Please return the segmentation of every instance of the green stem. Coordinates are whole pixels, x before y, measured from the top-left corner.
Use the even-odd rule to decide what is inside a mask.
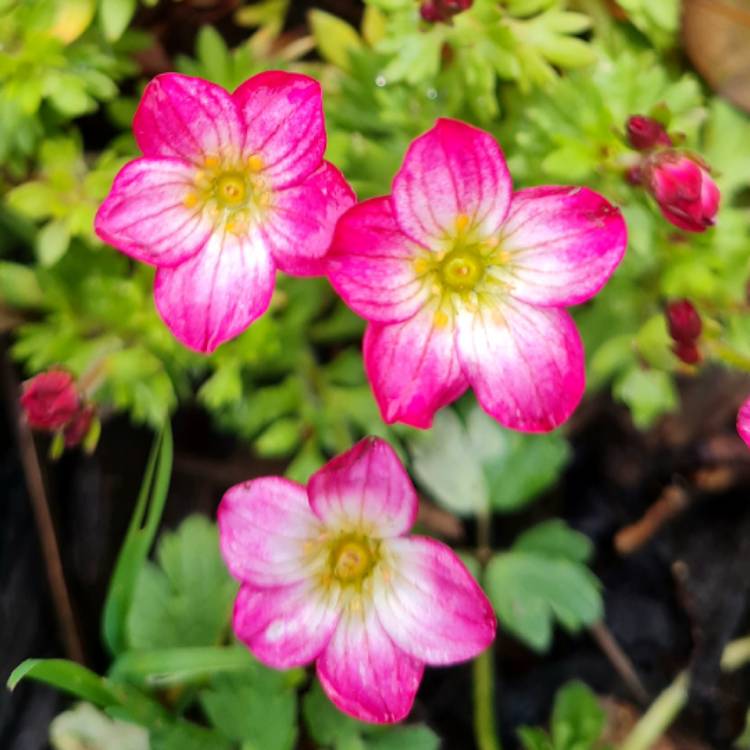
[[[501,744],[497,732],[494,707],[494,694],[495,690],[494,677],[494,649],[491,644],[487,649],[476,658],[472,665],[474,717],[474,732],[479,750],[502,750]],[[477,516],[477,555],[480,562],[482,576],[491,551],[491,515],[488,511]]]
[[[687,673],[683,672],[679,674],[673,683],[665,690],[659,696],[636,724],[618,750],[650,750],[676,718],[687,702],[689,683]]]

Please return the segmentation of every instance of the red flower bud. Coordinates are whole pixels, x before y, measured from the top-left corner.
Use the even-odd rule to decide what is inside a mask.
[[[695,343],[690,343],[678,342],[674,344],[673,351],[674,353],[679,359],[687,364],[697,364],[703,359],[699,349]]]
[[[666,312],[669,334],[676,342],[684,344],[693,344],[701,334],[702,328],[702,322],[699,314],[692,303],[687,299],[672,301],[667,305]]]
[[[448,22],[454,16],[470,8],[473,4],[473,0],[424,0],[420,7],[420,14],[423,20],[431,23],[442,22]]]
[[[95,414],[95,410],[93,406],[88,406],[78,411],[64,428],[63,433],[65,445],[68,448],[77,446],[87,435],[91,426]]]
[[[644,184],[658,204],[664,217],[674,225],[686,231],[701,232],[713,225],[720,201],[720,192],[706,168],[695,159],[681,152],[673,150],[664,150],[655,153],[647,159],[643,169]]]
[[[73,377],[67,372],[59,369],[54,369],[37,375],[24,383],[20,402],[29,424],[32,428],[54,431],[60,429],[70,421],[79,409],[79,399]]]
[[[657,121],[650,117],[639,115],[629,117],[626,126],[629,141],[631,146],[638,150],[648,150],[658,145],[665,146],[672,146],[672,141],[663,126]]]

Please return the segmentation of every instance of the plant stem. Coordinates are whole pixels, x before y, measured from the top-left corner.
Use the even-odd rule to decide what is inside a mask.
[[[479,750],[503,750],[498,737],[494,709],[494,649],[491,645],[476,658],[472,665],[474,718],[474,733]],[[480,581],[483,576],[484,570],[491,554],[491,514],[487,510],[477,516],[477,555],[481,568]]]
[[[636,724],[618,750],[650,750],[678,715],[687,702],[689,683],[687,672],[682,672],[666,690],[664,690]]]
[[[724,671],[733,671],[741,667],[750,662],[750,635],[728,643],[725,648],[721,658],[721,666]]]

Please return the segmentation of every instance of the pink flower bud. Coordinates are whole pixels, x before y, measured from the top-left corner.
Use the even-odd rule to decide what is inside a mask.
[[[703,359],[699,349],[695,343],[676,342],[673,348],[674,354],[682,361],[687,364],[697,364]]]
[[[87,406],[78,411],[64,428],[63,434],[66,448],[74,447],[81,443],[88,433],[92,423],[95,414],[95,410],[93,406]]]
[[[30,427],[53,431],[60,429],[69,422],[79,409],[79,399],[73,378],[68,372],[58,369],[54,369],[37,375],[24,383],[20,402]]]
[[[692,303],[687,299],[670,302],[666,309],[666,315],[670,336],[677,342],[685,344],[693,344],[700,335],[702,330],[702,322],[699,314]]]
[[[650,156],[643,168],[644,184],[658,204],[665,218],[676,226],[686,231],[701,232],[713,225],[720,201],[720,192],[707,170],[700,162],[684,153],[673,150],[658,151]]]
[[[473,0],[424,0],[420,7],[420,14],[423,20],[431,23],[444,22],[448,22],[455,15],[469,9],[473,5]]]
[[[663,126],[656,119],[641,115],[634,115],[628,119],[626,127],[629,141],[632,147],[638,150],[646,150],[651,149],[657,146],[672,146],[672,141]]]

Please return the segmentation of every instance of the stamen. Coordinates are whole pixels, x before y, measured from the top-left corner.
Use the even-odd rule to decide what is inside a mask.
[[[459,214],[455,220],[455,228],[458,233],[463,233],[468,226],[470,221],[469,216],[465,214]]]
[[[251,155],[247,161],[248,168],[253,172],[257,172],[261,171],[264,167],[264,163],[261,157],[257,155]]]

